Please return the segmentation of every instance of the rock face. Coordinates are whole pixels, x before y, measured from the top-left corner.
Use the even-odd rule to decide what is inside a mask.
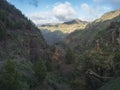
[[[34,62],[35,60],[39,59],[43,59],[43,60],[48,58],[47,54],[47,45],[44,40],[39,29],[29,20],[18,10],[13,6],[9,4],[6,0],[0,0],[0,61],[8,59],[21,60],[30,60]]]

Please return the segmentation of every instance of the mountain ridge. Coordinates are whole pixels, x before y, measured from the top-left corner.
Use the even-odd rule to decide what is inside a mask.
[[[40,29],[47,29],[51,31],[51,32],[57,30],[59,30],[63,32],[64,33],[70,33],[77,29],[84,29],[85,27],[88,23],[89,22],[78,20],[80,19],[77,19],[73,20],[66,22],[58,24],[52,25],[53,24],[42,25],[37,27]]]
[[[85,29],[81,30],[83,31],[78,30],[71,33],[67,38],[71,38],[70,40],[73,40],[70,42],[72,45],[72,42],[80,40],[81,43],[84,42],[84,44],[87,39],[89,36],[89,39],[87,43],[86,41],[87,44],[85,46],[90,44],[92,39],[93,41],[96,34],[97,33],[102,30],[103,30],[108,27],[109,27],[109,25],[113,22],[119,22],[120,20],[120,10],[116,10],[116,11],[109,12],[106,14],[105,14],[98,19],[97,19],[94,21],[88,24]],[[109,13],[111,17],[111,12],[114,18],[112,18],[112,16],[110,21],[108,18],[104,21],[102,21],[104,16],[108,15]],[[98,20],[101,22],[96,22]],[[69,40],[67,39],[66,40],[69,42]],[[117,12],[117,16],[116,14]]]
[[[53,25],[51,24],[50,24],[39,26],[38,27],[41,31],[45,39],[49,45],[54,45],[56,43],[63,42],[63,41],[69,33],[70,33],[76,30],[77,29],[81,29],[81,30],[86,27],[86,26],[88,23],[89,22],[78,20],[80,19],[76,19],[71,21],[70,21],[58,24]]]

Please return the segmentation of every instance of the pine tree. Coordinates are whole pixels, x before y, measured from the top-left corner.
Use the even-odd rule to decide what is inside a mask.
[[[34,68],[35,74],[40,84],[41,83],[42,84],[46,76],[46,72],[47,70],[45,65],[42,60],[40,60],[36,61],[36,63],[34,64]]]
[[[13,61],[9,60],[7,60],[4,65],[3,72],[1,74],[0,84],[0,88],[2,88],[2,90],[21,90],[20,87],[20,75],[16,69],[15,63]]]
[[[66,53],[66,57],[65,55],[66,59],[66,64],[70,64],[74,63],[74,58],[75,60],[74,55],[71,49],[69,48],[67,48]]]

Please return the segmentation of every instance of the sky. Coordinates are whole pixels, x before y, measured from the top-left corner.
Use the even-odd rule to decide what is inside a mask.
[[[60,23],[69,21],[75,19],[80,19],[84,21],[92,21],[98,18],[105,13],[111,11],[118,9],[120,9],[120,0],[7,0],[8,2],[12,4],[17,8],[22,11],[23,14],[30,19],[36,24],[40,24],[56,23]]]

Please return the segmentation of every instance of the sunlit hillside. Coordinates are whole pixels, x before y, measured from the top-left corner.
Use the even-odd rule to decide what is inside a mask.
[[[46,25],[38,26],[40,30],[41,29],[46,29],[51,31],[52,32],[56,31],[57,30],[58,30],[62,32],[67,34],[72,32],[76,30],[83,29],[85,28],[88,23],[89,22],[82,21],[78,19],[68,22],[66,22],[61,24],[51,25]]]

